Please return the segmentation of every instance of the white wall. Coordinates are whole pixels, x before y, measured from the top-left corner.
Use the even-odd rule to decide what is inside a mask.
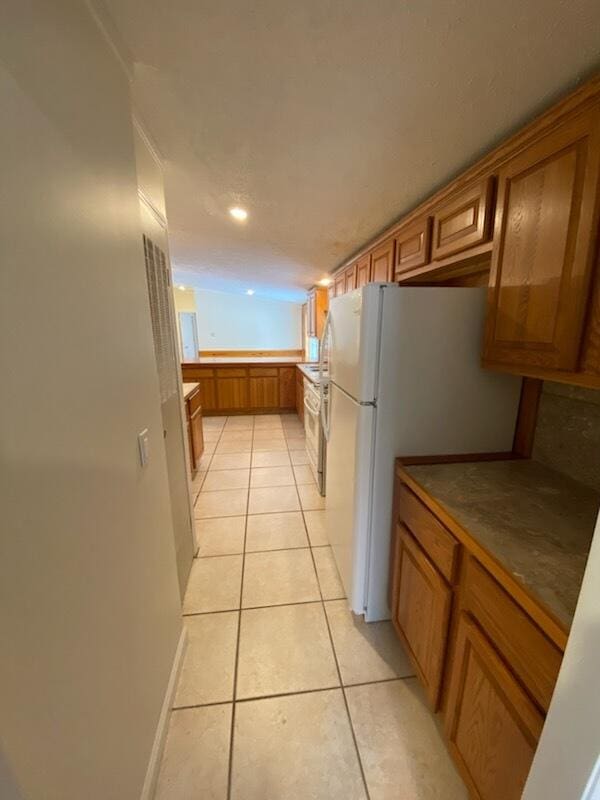
[[[8,0],[3,3],[0,30],[0,150],[2,157],[0,236],[0,460],[0,650],[0,796],[44,800],[138,800],[181,627],[180,608],[159,401],[141,239],[128,84],[112,52],[80,0]],[[146,426],[150,433],[151,460],[146,469],[139,468],[136,435]]]
[[[600,521],[597,525],[567,646],[550,708],[522,800],[597,800],[600,796],[598,781],[600,750],[600,694],[599,687],[600,665]]]
[[[223,293],[204,290],[196,290],[196,299],[199,340],[199,350],[302,349],[301,314],[301,305],[245,295]]]

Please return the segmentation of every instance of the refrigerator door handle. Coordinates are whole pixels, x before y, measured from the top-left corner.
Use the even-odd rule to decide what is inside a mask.
[[[319,378],[320,408],[321,423],[324,435],[326,440],[329,441],[330,429],[330,423],[329,404],[327,400],[328,391],[329,375],[325,373],[325,352],[331,350],[332,336],[331,314],[328,310],[320,342]]]

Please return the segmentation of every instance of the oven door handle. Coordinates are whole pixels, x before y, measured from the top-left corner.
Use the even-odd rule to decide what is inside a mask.
[[[314,416],[318,416],[319,414],[319,408],[315,409],[308,401],[307,397],[305,395],[304,400],[304,405],[309,412]]]

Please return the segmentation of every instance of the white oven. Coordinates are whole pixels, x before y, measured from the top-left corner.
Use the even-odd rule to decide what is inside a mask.
[[[304,420],[307,451],[310,465],[321,494],[325,495],[325,441],[321,426],[321,417],[320,410],[321,400],[318,386],[314,385],[309,379],[304,377]]]

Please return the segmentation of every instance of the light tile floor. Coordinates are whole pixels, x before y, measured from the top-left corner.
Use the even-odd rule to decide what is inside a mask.
[[[389,622],[367,624],[350,613],[324,527],[324,505],[308,465],[301,423],[294,414],[204,419],[205,441],[210,444],[193,484],[199,550],[191,572],[183,609],[188,643],[174,702],[155,798],[159,800],[381,800],[466,800],[467,794],[447,754],[437,725]]]

